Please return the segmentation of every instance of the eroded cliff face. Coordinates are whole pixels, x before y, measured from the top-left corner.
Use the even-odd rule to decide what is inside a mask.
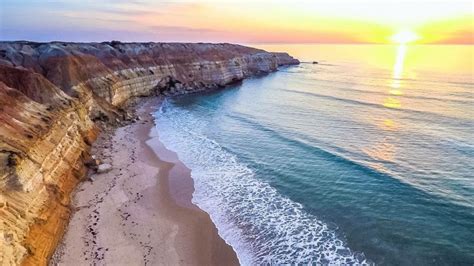
[[[265,74],[276,70],[281,65],[298,64],[297,60],[284,53],[270,53],[256,49],[237,45],[225,44],[134,43],[94,43],[90,44],[58,43],[4,42],[0,45],[0,264],[46,264],[60,238],[69,218],[70,193],[85,174],[84,162],[90,159],[88,151],[98,132],[96,121],[112,123],[128,117],[123,107],[133,98],[159,94],[175,95],[217,88],[253,75]]]
[[[95,137],[96,129],[89,117],[86,109],[75,99],[68,96],[38,74],[32,74],[26,71],[0,67],[1,79],[8,83],[0,82],[0,259],[3,265],[15,265],[25,262],[32,264],[44,264],[59,240],[68,219],[70,211],[68,207],[71,191],[85,174],[83,164],[88,157],[88,147]],[[45,91],[43,95],[36,90]],[[12,85],[17,83],[16,90]],[[8,70],[8,74],[2,73]]]

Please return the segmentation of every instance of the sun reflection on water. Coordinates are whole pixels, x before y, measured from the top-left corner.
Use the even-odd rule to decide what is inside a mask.
[[[388,93],[392,96],[385,99],[383,105],[388,108],[401,108],[401,104],[400,100],[394,97],[403,95],[403,91],[401,90],[402,86],[403,69],[407,48],[406,44],[401,44],[397,47],[396,56],[396,60],[393,69],[392,77]]]
[[[404,63],[407,50],[407,44],[401,44],[397,47],[395,63],[393,67],[392,78],[390,81],[388,93],[390,95],[384,99],[383,104],[384,107],[394,109],[400,109],[402,106],[399,96],[403,95],[403,77]],[[396,151],[395,142],[393,138],[384,137],[385,138],[369,149],[365,150],[366,154],[367,154],[378,161],[391,161],[394,159]],[[389,117],[382,120],[381,128],[386,131],[398,131],[398,123],[392,118]],[[380,170],[384,170],[383,164],[378,163],[374,163],[373,167]]]
[[[391,97],[389,97],[384,100],[383,105],[384,106],[388,108],[398,109],[401,108],[401,103],[399,99]]]
[[[389,84],[390,88],[388,92],[390,96],[384,100],[383,105],[384,107],[397,109],[401,108],[402,104],[401,101],[396,97],[403,95],[402,87],[403,79],[402,80],[403,75],[403,71],[405,58],[407,50],[407,44],[401,44],[397,47],[396,54],[396,58],[395,63],[393,67],[392,78]]]
[[[383,120],[383,126],[382,128],[386,130],[395,130],[397,129],[397,125],[395,123],[392,119],[387,119]]]
[[[403,71],[403,66],[407,48],[405,44],[400,44],[397,49],[396,60],[394,67],[393,74],[393,79],[398,80],[402,77]],[[395,87],[399,87],[400,84],[398,82],[395,86]]]

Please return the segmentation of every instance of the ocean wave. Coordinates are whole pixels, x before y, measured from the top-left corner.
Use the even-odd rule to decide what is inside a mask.
[[[433,94],[433,87],[438,88],[435,94],[443,97],[427,97],[420,95],[411,95],[408,97],[430,100],[443,101],[447,101],[455,103],[468,104],[472,103],[473,96],[471,92],[463,91],[466,86],[474,86],[473,83],[456,82],[423,80],[406,78],[402,78],[394,79],[384,74],[377,75],[373,74],[370,75],[370,81],[367,80],[367,73],[360,75],[353,74],[342,77],[340,76],[340,72],[326,73],[323,78],[320,72],[316,73],[313,71],[306,71],[302,69],[299,69],[292,72],[286,70],[285,73],[294,74],[306,74],[305,78],[298,81],[310,84],[325,82],[324,87],[327,88],[344,89],[347,91],[356,91],[369,93],[373,91],[378,91],[380,87],[388,87],[386,84],[391,81],[396,80],[402,82],[410,82],[404,85],[408,88],[412,87],[417,88],[418,91],[427,94]],[[355,85],[362,88],[372,88],[375,90],[359,89],[354,89]],[[451,91],[455,88],[462,90],[460,91]],[[458,85],[461,87],[454,87],[451,85]],[[446,87],[446,91],[442,90]]]
[[[386,108],[383,104],[373,103],[363,101],[344,98],[334,96],[315,93],[311,92],[298,91],[294,90],[282,89],[281,90],[289,93],[300,94],[308,96],[330,100],[348,103],[350,104],[368,106],[381,109],[386,109],[391,110],[395,112],[401,112],[414,114],[421,115],[418,117],[412,117],[413,120],[428,121],[430,122],[442,119],[443,123],[447,124],[456,125],[466,123],[472,123],[472,120],[447,115],[443,115],[438,113],[417,110],[404,108],[399,109],[395,108]],[[429,117],[432,119],[427,119],[424,117]],[[453,123],[454,121],[458,121],[458,123]]]
[[[237,252],[240,262],[245,265],[268,264],[369,264],[363,254],[351,251],[334,229],[314,216],[304,211],[303,206],[283,196],[267,183],[258,179],[250,168],[238,160],[236,156],[226,150],[215,141],[204,134],[208,122],[195,118],[191,112],[177,107],[170,107],[166,100],[164,106],[156,116],[161,140],[167,148],[175,151],[186,166],[193,170],[191,174],[195,184],[195,192],[192,199],[199,207],[208,212],[218,228],[219,233]]]
[[[415,190],[419,193],[435,195],[443,199],[448,199],[450,203],[462,206],[472,206],[471,202],[453,190],[444,186],[439,187],[434,184],[430,186],[426,186],[425,179],[412,178],[408,178],[406,173],[421,172],[425,171],[418,166],[402,160],[393,161],[389,160],[384,160],[370,156],[361,152],[357,152],[316,139],[306,135],[295,132],[284,134],[284,128],[274,128],[255,121],[239,113],[225,115],[247,125],[261,132],[265,132],[269,134],[274,138],[281,140],[282,143],[288,143],[305,149],[311,153],[316,154],[321,157],[329,158],[334,162],[351,167],[380,180],[395,182],[399,185],[408,187]],[[455,150],[468,156],[472,155],[472,145],[460,141],[446,140],[441,141],[430,135],[415,132],[419,135],[433,143],[437,143],[438,147],[442,145],[447,149]],[[470,183],[470,177],[458,179],[457,187],[468,187]],[[389,167],[373,167],[382,164]],[[421,142],[416,144],[420,146],[426,145]],[[363,125],[367,128],[371,125]],[[428,149],[433,147],[423,147]]]
[[[409,78],[407,77],[397,78],[397,80],[402,81],[407,81],[418,84],[423,84],[439,86],[442,84],[453,87],[449,85],[458,85],[463,87],[470,86],[474,86],[472,77],[467,77],[464,75],[455,76],[455,77],[438,76],[428,75],[432,78]],[[392,70],[388,69],[375,71],[372,69],[370,75],[365,70],[362,74],[357,74],[357,72],[351,71],[351,73],[345,73],[344,77],[349,77],[359,79],[366,79],[369,75],[371,80],[385,80],[392,79]],[[337,66],[341,68],[347,68],[347,66],[336,64],[317,64],[319,65],[307,66],[301,65],[301,68],[294,68],[298,70],[291,73],[299,73],[303,72],[308,73],[318,73],[322,69],[316,69],[312,66]],[[334,79],[322,79],[318,76],[317,78],[313,78],[312,80],[328,81],[335,82],[340,82],[340,80]],[[340,78],[341,69],[336,70],[333,74]],[[455,81],[451,80],[453,79],[458,79]],[[348,83],[354,83],[352,82],[345,82]],[[353,69],[356,66],[352,66]],[[369,84],[363,84],[366,85],[371,85]]]
[[[452,94],[452,96],[458,96],[462,99],[455,99],[447,97],[434,97],[418,95],[397,95],[398,98],[405,99],[409,99],[424,100],[442,102],[448,102],[466,105],[470,105],[474,104],[474,101],[465,95],[458,95]],[[382,96],[387,96],[387,91],[379,91],[355,88],[354,86],[342,86],[325,84],[324,88],[329,88],[335,90],[346,92],[356,92],[366,94]],[[332,82],[336,84],[338,82]],[[347,83],[353,85],[355,84]],[[373,87],[378,87],[374,85]]]

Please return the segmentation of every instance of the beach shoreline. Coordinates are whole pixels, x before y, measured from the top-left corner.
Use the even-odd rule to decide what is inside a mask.
[[[89,179],[78,186],[73,196],[72,208],[74,213],[61,243],[57,248],[49,265],[73,265],[96,264],[129,265],[133,264],[172,265],[239,265],[235,251],[218,235],[216,227],[211,220],[209,215],[191,202],[194,186],[190,170],[180,161],[175,153],[166,149],[159,140],[152,113],[159,108],[162,97],[151,97],[140,100],[135,112],[141,119],[134,123],[118,128],[110,133],[106,132],[102,133],[92,147],[92,153],[104,162],[112,165],[112,170],[106,173],[89,175]]]

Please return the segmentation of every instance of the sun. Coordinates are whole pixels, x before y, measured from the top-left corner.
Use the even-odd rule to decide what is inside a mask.
[[[420,37],[415,33],[411,31],[407,30],[403,30],[398,32],[391,37],[391,41],[396,42],[394,43],[404,44],[418,40]]]

